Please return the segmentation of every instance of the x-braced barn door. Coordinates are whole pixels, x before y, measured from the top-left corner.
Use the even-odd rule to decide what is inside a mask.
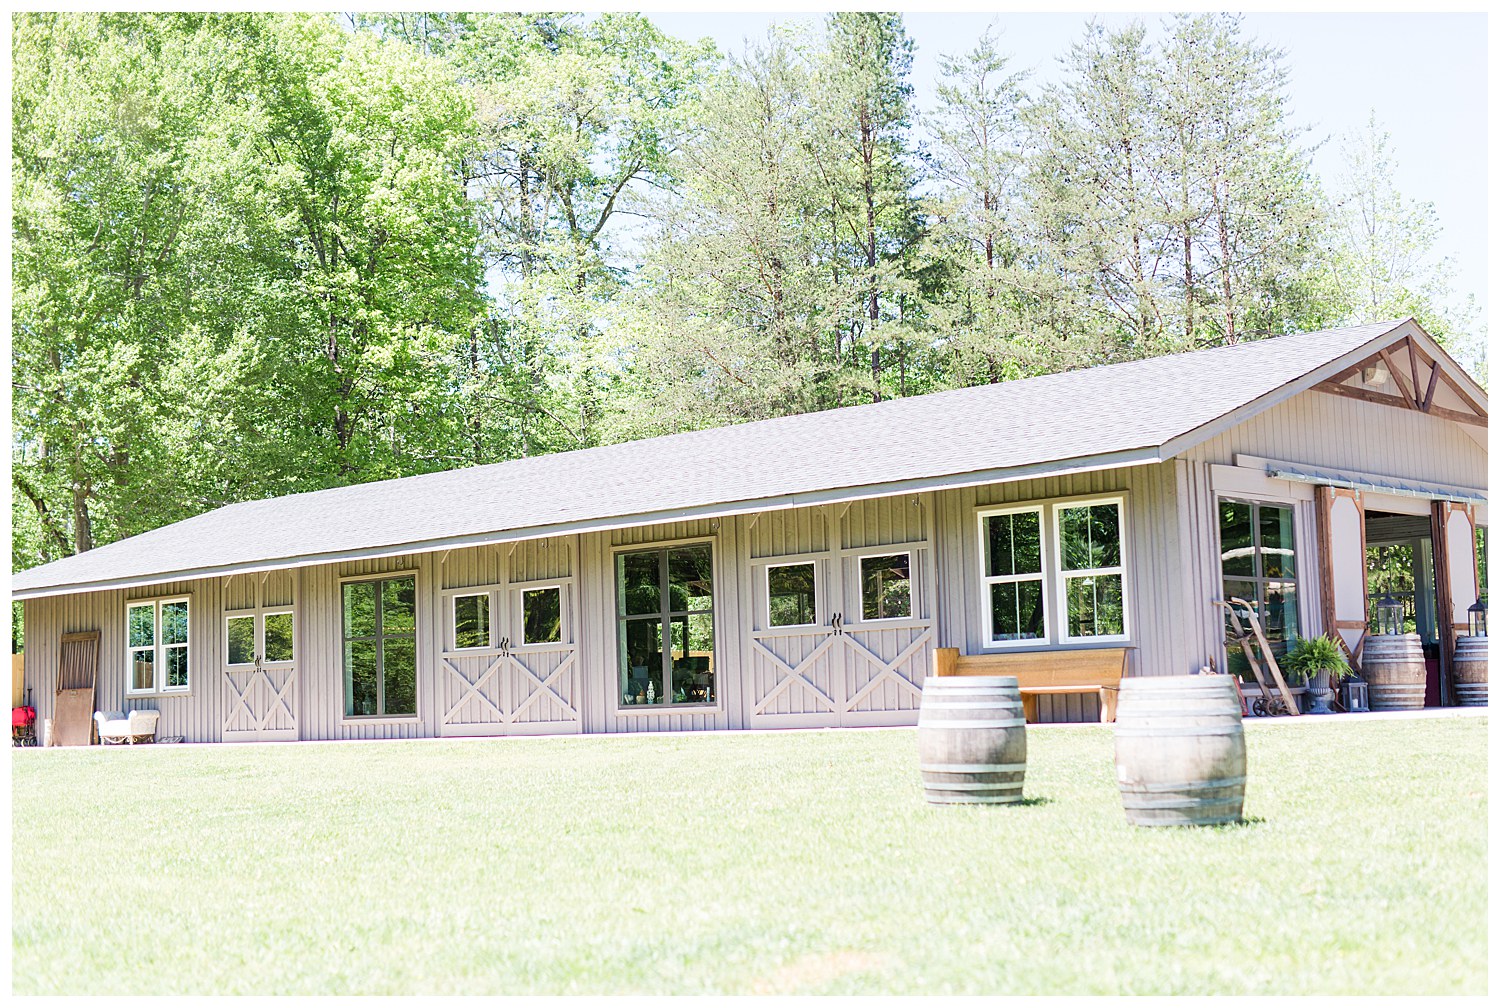
[[[908,523],[907,536],[921,528],[922,537],[876,546],[847,546],[851,532],[844,522],[851,505],[822,508],[823,530],[809,529],[806,514],[768,514],[759,538],[751,528],[753,600],[748,692],[750,727],[844,726],[914,724],[934,643],[932,553],[922,517],[900,516],[895,524]],[[879,514],[894,507],[890,502],[866,502],[851,506]],[[777,547],[813,546],[796,552],[775,552]],[[897,506],[918,507],[919,503],[901,497]]]
[[[440,733],[446,736],[572,733],[582,730],[580,677],[577,665],[571,547],[553,543],[550,556],[537,544],[522,543],[515,547],[503,547],[500,583],[445,590],[442,594],[442,652],[439,659]],[[535,573],[568,570],[565,576],[530,577]]]
[[[298,738],[296,573],[292,570],[233,575],[224,582],[224,631],[222,652],[225,705],[222,733],[223,741],[289,741]]]

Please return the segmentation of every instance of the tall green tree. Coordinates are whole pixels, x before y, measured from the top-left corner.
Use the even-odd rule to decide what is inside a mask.
[[[960,384],[993,382],[1034,372],[1050,329],[1037,312],[1044,275],[1026,237],[1031,225],[1024,185],[1031,145],[1023,118],[1026,101],[1024,72],[1012,72],[991,31],[985,31],[973,49],[959,56],[940,56],[935,108],[925,119],[932,140],[928,155],[929,178],[938,185],[930,237],[951,261],[953,273],[945,279],[939,329],[946,330],[944,372],[950,381]]]
[[[623,288],[630,271],[621,250],[632,238],[621,224],[642,192],[673,185],[674,153],[691,127],[701,79],[713,55],[708,44],[688,44],[665,36],[641,14],[607,14],[585,20],[576,15],[479,15],[453,58],[478,103],[478,146],[469,171],[482,206],[495,306],[490,351],[520,363],[519,381],[502,394],[519,408],[522,427],[515,448],[520,453],[597,443],[609,372],[600,350],[600,315]]]
[[[834,252],[846,263],[844,275],[861,289],[863,311],[848,320],[847,343],[852,363],[867,362],[869,381],[862,383],[869,397],[879,402],[889,385],[884,355],[889,347],[904,362],[921,293],[914,275],[920,268],[913,256],[920,243],[922,224],[913,190],[916,180],[910,143],[910,71],[913,48],[899,13],[839,12],[828,16],[826,46],[821,54],[817,94],[824,142],[813,141],[814,158],[828,203],[829,233]],[[835,342],[836,358],[844,364],[842,331]]]
[[[1394,183],[1398,167],[1393,140],[1372,111],[1364,127],[1339,138],[1340,169],[1331,181],[1333,244],[1331,281],[1349,321],[1366,322],[1413,316],[1478,373],[1486,369],[1484,338],[1476,329],[1473,297],[1459,301],[1453,289],[1454,265],[1436,252],[1441,226],[1432,203],[1405,198]]]
[[[171,416],[159,393],[161,375],[176,353],[170,336],[189,323],[195,270],[183,250],[188,221],[203,196],[192,171],[198,124],[209,110],[216,94],[208,65],[191,56],[204,25],[197,15],[31,14],[13,19],[12,108],[12,279],[13,495],[18,547],[30,551],[22,560],[54,559],[145,528],[158,473],[171,469],[153,432]]]
[[[643,248],[644,267],[635,290],[610,317],[611,348],[621,370],[611,437],[625,437],[810,410],[830,401],[834,382],[829,334],[863,307],[861,292],[837,281],[827,233],[826,188],[819,182],[813,147],[820,133],[813,97],[817,80],[811,39],[778,31],[738,59],[730,60],[705,87],[698,128],[677,154],[676,185],[643,207],[658,226]]]
[[[250,337],[276,347],[279,385],[266,390],[282,399],[283,415],[296,427],[309,470],[338,483],[380,478],[454,464],[449,347],[479,321],[479,240],[461,176],[473,111],[443,64],[394,39],[344,31],[328,17],[270,18],[251,56],[257,86],[248,92],[212,167],[215,192],[236,211],[255,255],[244,267],[263,282],[253,294]]]
[[[459,170],[471,114],[443,66],[395,41],[342,30],[327,16],[37,14],[14,21],[13,383],[15,560],[24,565],[82,550],[235,500],[453,465],[451,348],[479,316],[477,235]]]

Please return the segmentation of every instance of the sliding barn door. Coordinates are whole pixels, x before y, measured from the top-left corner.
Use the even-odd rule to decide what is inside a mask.
[[[1446,501],[1434,501],[1432,507],[1436,626],[1440,645],[1441,671],[1439,702],[1447,706],[1456,702],[1453,680],[1453,664],[1458,636],[1467,634],[1468,607],[1479,598],[1475,519],[1472,505]]]

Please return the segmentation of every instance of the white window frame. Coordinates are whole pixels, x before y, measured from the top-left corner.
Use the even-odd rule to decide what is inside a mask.
[[[247,668],[254,665],[254,658],[261,653],[259,645],[260,639],[255,610],[248,610],[241,612],[229,612],[225,614],[224,623],[224,654],[223,659],[226,667],[235,668]],[[252,623],[252,655],[251,660],[243,662],[235,662],[231,660],[229,627],[231,622],[236,619],[249,619]]]
[[[845,554],[853,556],[857,605],[857,618],[855,622],[862,624],[889,624],[901,622],[908,622],[916,618],[918,594],[917,570],[913,560],[913,551],[909,549],[893,549],[885,547],[877,547],[863,550],[856,554]],[[870,558],[898,557],[903,556],[907,558],[908,578],[910,586],[909,604],[910,610],[907,615],[870,618],[864,617],[864,605],[863,560]]]
[[[1025,501],[983,506],[975,510],[976,557],[974,569],[981,588],[975,619],[980,620],[982,648],[987,651],[1055,650],[1066,647],[1116,646],[1133,642],[1133,629],[1129,541],[1130,537],[1128,493]],[[1029,576],[988,576],[986,562],[987,539],[985,521],[988,517],[1023,511],[1041,512],[1042,526],[1042,562],[1045,636],[1037,639],[1010,641],[994,641],[990,603],[989,584],[1034,579]],[[1061,510],[1094,506],[1111,503],[1118,507],[1120,519],[1120,564],[1115,567],[1065,572],[1061,568]],[[1121,577],[1123,634],[1069,637],[1066,612],[1066,581],[1081,577],[1117,574]]]
[[[984,644],[985,648],[1012,649],[1034,647],[1048,644],[1053,640],[1054,616],[1051,594],[1048,584],[1050,548],[1045,504],[1035,503],[982,509],[977,512],[978,554],[978,567],[981,586],[981,611],[984,630]],[[1037,574],[1013,575],[988,575],[988,538],[986,525],[989,518],[1019,513],[1034,513],[1038,516],[1040,555],[1040,569]],[[1043,606],[1043,632],[1041,637],[1015,640],[998,640],[994,638],[991,585],[1003,583],[1020,583],[1025,581],[1038,581],[1041,587]]]
[[[264,610],[255,609],[233,610],[224,613],[224,652],[223,659],[225,667],[241,669],[254,666],[256,657],[261,659],[261,665],[277,667],[294,665],[296,660],[296,612],[294,606],[281,606]],[[292,658],[273,661],[266,657],[265,644],[265,618],[279,615],[290,615],[293,621],[292,648]],[[230,655],[229,623],[236,619],[252,619],[252,660],[244,662],[232,662]]]
[[[816,627],[822,625],[819,620],[821,580],[818,573],[819,563],[818,559],[802,559],[783,562],[765,563],[762,581],[766,617],[765,625],[768,630],[783,630],[797,628]],[[813,568],[813,618],[810,623],[776,624],[772,621],[769,578],[772,568],[809,566]]]
[[[453,593],[449,598],[447,607],[448,623],[446,630],[452,653],[473,653],[494,650],[495,644],[495,591],[485,589],[469,591],[461,590]],[[482,597],[486,599],[486,642],[481,645],[462,647],[458,645],[457,603],[460,598]]]
[[[257,621],[259,654],[262,658],[262,664],[270,666],[285,666],[295,664],[297,648],[296,643],[296,614],[295,607],[290,606],[264,610]],[[288,615],[292,617],[292,657],[287,659],[273,660],[267,658],[265,644],[265,620],[271,616]]]
[[[1111,496],[1053,503],[1052,508],[1053,514],[1054,560],[1051,570],[1057,577],[1054,596],[1058,606],[1057,639],[1063,644],[1092,643],[1118,643],[1131,641],[1131,628],[1128,574],[1128,530],[1124,496]],[[1066,571],[1062,570],[1061,515],[1064,510],[1094,507],[1108,504],[1116,505],[1118,515],[1120,563],[1114,566]],[[1119,575],[1121,584],[1121,611],[1122,633],[1115,635],[1099,635],[1069,636],[1066,612],[1067,586],[1068,581],[1094,576],[1108,576]]]
[[[179,595],[166,597],[128,600],[125,604],[125,647],[126,673],[125,692],[127,696],[177,696],[190,694],[192,686],[192,609],[190,595]],[[182,602],[187,608],[187,642],[167,644],[162,641],[162,605]],[[149,646],[131,647],[129,634],[131,610],[152,607],[153,629],[153,644]],[[170,649],[184,650],[188,680],[183,686],[168,687],[163,683],[166,670],[165,652]],[[153,682],[149,689],[134,688],[133,654],[150,650],[153,655]]]
[[[570,582],[566,579],[545,579],[540,581],[516,583],[508,586],[514,597],[513,625],[517,628],[518,640],[510,642],[510,650],[556,650],[565,646],[572,646],[568,606],[569,594],[565,587]],[[557,591],[559,612],[559,638],[555,641],[526,643],[525,639],[525,593],[549,589]]]

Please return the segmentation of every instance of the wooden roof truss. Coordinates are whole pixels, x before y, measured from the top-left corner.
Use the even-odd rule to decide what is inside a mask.
[[[1387,406],[1410,409],[1436,417],[1476,427],[1487,427],[1487,409],[1471,395],[1443,362],[1435,358],[1412,337],[1408,336],[1361,361],[1326,379],[1314,387],[1319,391]],[[1389,375],[1380,385],[1366,379],[1378,372],[1380,364]]]

